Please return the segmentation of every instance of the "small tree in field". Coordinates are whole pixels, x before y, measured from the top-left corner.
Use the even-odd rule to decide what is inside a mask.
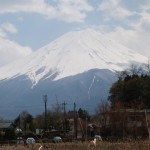
[[[27,133],[31,132],[35,132],[35,126],[32,115],[27,112],[28,111],[24,111],[22,112],[21,112],[19,116],[16,118],[12,124],[13,127],[15,128],[19,128],[23,130],[24,134],[25,137]]]
[[[102,123],[105,128],[107,123],[107,118],[108,114],[110,111],[110,103],[109,102],[105,100],[106,101],[102,100],[104,101],[101,101],[98,105],[96,109],[96,115],[98,119],[100,122],[101,125]]]
[[[109,101],[105,100],[102,100],[97,106],[96,108],[96,112],[95,119],[94,119],[97,123],[99,126],[99,134],[102,134],[103,136],[107,135],[108,130],[107,128],[109,116],[110,110],[110,105]]]
[[[53,129],[62,130],[63,119],[62,106],[59,102],[55,102],[57,103],[53,105],[52,106],[50,110],[47,110],[47,127],[49,130]],[[37,127],[37,128],[41,128],[42,130],[44,127],[44,122],[45,114],[43,113],[39,115],[38,114],[35,118],[35,120]]]

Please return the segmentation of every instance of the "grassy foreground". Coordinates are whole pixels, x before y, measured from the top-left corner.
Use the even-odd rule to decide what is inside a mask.
[[[92,150],[90,149],[99,150],[150,150],[150,141],[132,141],[128,142],[113,142],[115,143],[107,142],[101,142],[97,143],[96,147],[95,148],[92,144],[90,147],[88,142],[81,142],[63,143],[56,144],[52,143],[42,144],[43,146],[41,150]],[[3,146],[5,145],[0,146],[0,150],[38,150],[40,146],[40,144],[36,144],[32,145],[12,145],[14,146],[8,145]]]

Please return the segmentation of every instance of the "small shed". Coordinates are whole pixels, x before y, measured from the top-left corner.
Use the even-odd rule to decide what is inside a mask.
[[[11,127],[11,123],[7,123],[3,122],[4,123],[0,123],[0,132],[4,132]]]

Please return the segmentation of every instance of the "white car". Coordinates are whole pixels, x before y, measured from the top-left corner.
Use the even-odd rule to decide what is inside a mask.
[[[54,139],[53,139],[55,143],[61,143],[62,142],[62,138],[59,136],[55,136]]]
[[[31,137],[29,138],[27,138],[26,141],[27,144],[34,144],[35,143],[35,139]]]
[[[102,137],[99,135],[95,135],[94,138],[95,138],[99,141],[102,141]]]

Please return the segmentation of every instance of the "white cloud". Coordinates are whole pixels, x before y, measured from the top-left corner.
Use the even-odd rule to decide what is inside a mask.
[[[7,38],[7,34],[10,33],[17,33],[17,28],[12,24],[8,22],[6,23],[2,23],[4,24],[0,25],[0,67],[1,67],[10,63],[16,60],[21,59],[26,56],[30,54],[32,52],[31,48],[22,46],[17,43],[13,41],[8,40]]]
[[[92,6],[89,5],[86,1],[87,0],[56,0],[54,1],[58,4],[56,10],[55,10],[57,14],[57,18],[63,20],[65,20],[67,22],[82,22],[86,17],[86,13],[93,10]]]
[[[147,5],[143,5],[139,8],[143,11],[149,11],[150,9],[150,0],[147,0]]]
[[[142,17],[138,18],[140,19],[138,20],[132,24],[134,28],[135,27],[137,30],[138,28],[148,31],[150,31],[150,13],[143,10],[143,11],[138,14]],[[149,10],[150,12],[150,9]]]
[[[2,38],[0,38],[0,67],[1,67],[18,59],[22,59],[24,57],[28,55],[32,52],[31,48],[27,47],[24,47],[20,45],[15,42]]]
[[[0,4],[0,12],[1,14],[5,13],[9,13],[24,12],[32,12],[37,11],[34,9],[38,9],[36,10],[39,11],[39,6],[41,10],[44,4],[44,8],[45,7],[44,2],[43,0],[38,0],[36,3],[36,0],[12,0],[14,1],[10,0],[4,0],[6,1],[1,1]]]
[[[149,48],[150,38],[149,33],[150,35],[150,33],[143,30],[144,29],[132,30],[131,29],[129,30],[125,29],[121,27],[116,27],[115,31],[113,32],[106,33],[108,37],[114,40],[119,42],[127,47],[140,53],[150,58]]]
[[[24,12],[28,13],[32,12],[37,13],[44,15],[49,19],[57,19],[62,20],[68,22],[79,22],[83,21],[86,17],[86,13],[93,10],[92,6],[87,3],[87,0],[53,0],[49,2],[49,4],[47,3],[43,0],[12,0],[5,0],[7,1],[0,2],[0,14],[7,13],[11,13]]]
[[[106,0],[108,1],[104,1],[100,4],[98,9],[105,15],[105,17],[117,19],[123,19],[129,16],[131,16],[134,14],[131,12],[123,6],[122,5],[121,0]]]
[[[124,7],[121,0],[107,0],[109,1],[104,1],[100,4],[99,9],[105,16],[106,17],[110,19],[114,19],[122,21],[122,22],[126,27],[126,28],[114,22],[114,26],[113,27],[108,25],[111,30],[105,30],[105,34],[110,38],[114,40],[119,42],[127,47],[132,49],[150,58],[149,46],[150,40],[150,12],[150,3],[144,6],[141,6],[141,8],[135,8],[137,9],[133,12],[131,12],[126,8]],[[128,16],[132,16],[134,18],[128,18]],[[110,24],[112,23],[110,22],[109,22]]]
[[[17,33],[17,29],[16,28],[13,24],[9,23],[5,23],[1,25],[1,28],[7,32],[12,33]]]
[[[0,28],[0,37],[6,37],[6,33],[3,31],[4,30]]]

